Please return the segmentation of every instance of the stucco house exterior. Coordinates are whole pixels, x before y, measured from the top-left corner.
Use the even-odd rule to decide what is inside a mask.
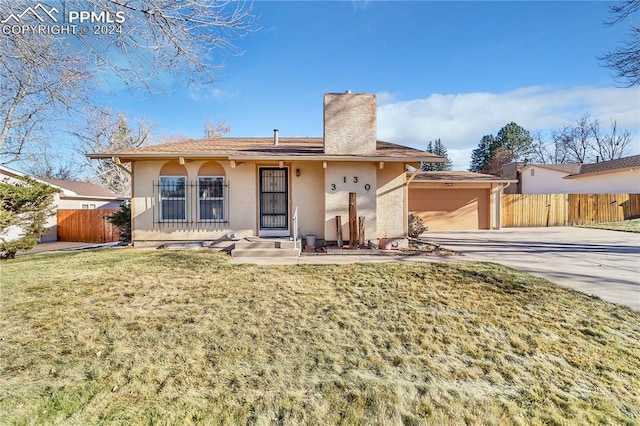
[[[11,183],[23,182],[19,179],[26,177],[30,177],[38,182],[46,184],[58,190],[53,199],[52,208],[56,211],[60,209],[117,209],[126,198],[120,197],[111,191],[98,185],[88,182],[40,178],[36,178],[25,173],[0,165],[0,181]],[[53,215],[47,221],[46,225],[50,230],[46,234],[42,235],[40,241],[45,242],[57,241],[57,216]],[[10,229],[7,235],[0,236],[8,241],[16,239],[20,236],[22,231],[17,228]]]
[[[534,164],[512,163],[505,166],[502,174],[503,178],[518,179],[518,184],[511,187],[516,191],[504,191],[508,193],[537,194],[587,194],[640,193],[640,155],[635,155],[614,160],[585,164],[570,163],[566,164]]]
[[[464,171],[426,171],[408,175],[409,185],[409,210],[422,218],[429,231],[501,229],[501,203],[503,190],[518,181],[501,178],[497,176]]]
[[[324,137],[281,137],[276,129],[272,137],[244,138],[214,138],[156,145],[111,152],[90,154],[89,158],[112,158],[117,164],[132,163],[132,239],[136,247],[158,246],[166,242],[197,241],[250,237],[293,237],[295,217],[299,234],[316,236],[318,240],[337,241],[336,216],[341,216],[344,240],[348,240],[349,194],[356,193],[357,214],[365,218],[365,240],[376,243],[382,239],[404,239],[407,235],[408,192],[406,166],[419,167],[420,162],[443,162],[443,158],[412,148],[376,140],[376,99],[374,94],[355,94],[347,93],[325,93],[324,100]]]

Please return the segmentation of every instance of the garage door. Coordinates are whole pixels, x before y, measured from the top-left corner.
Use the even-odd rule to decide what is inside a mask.
[[[447,230],[466,230],[489,229],[489,214],[488,210],[489,196],[489,190],[485,189],[424,189],[414,188],[409,190],[409,211],[414,212],[420,216],[430,231]]]

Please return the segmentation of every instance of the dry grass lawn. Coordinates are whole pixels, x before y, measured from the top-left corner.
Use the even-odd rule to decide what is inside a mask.
[[[207,252],[115,249],[27,256],[1,263],[0,355],[0,424],[359,424],[640,424],[640,313],[552,285],[541,279],[492,264],[418,264],[406,263],[271,267],[228,264],[224,254]]]
[[[633,219],[617,222],[611,222],[603,223],[588,225],[584,225],[583,227],[599,229],[640,233],[640,219]]]

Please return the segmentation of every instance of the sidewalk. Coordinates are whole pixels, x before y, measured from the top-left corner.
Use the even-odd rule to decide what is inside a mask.
[[[15,256],[22,256],[26,255],[52,251],[58,251],[69,250],[92,247],[95,246],[100,246],[101,244],[81,242],[71,242],[56,241],[52,242],[47,242],[38,244],[32,249],[26,252],[18,252]]]

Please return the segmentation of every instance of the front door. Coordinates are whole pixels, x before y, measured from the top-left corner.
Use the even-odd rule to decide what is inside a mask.
[[[260,168],[260,231],[259,236],[289,236],[289,215],[288,184],[288,168]]]

